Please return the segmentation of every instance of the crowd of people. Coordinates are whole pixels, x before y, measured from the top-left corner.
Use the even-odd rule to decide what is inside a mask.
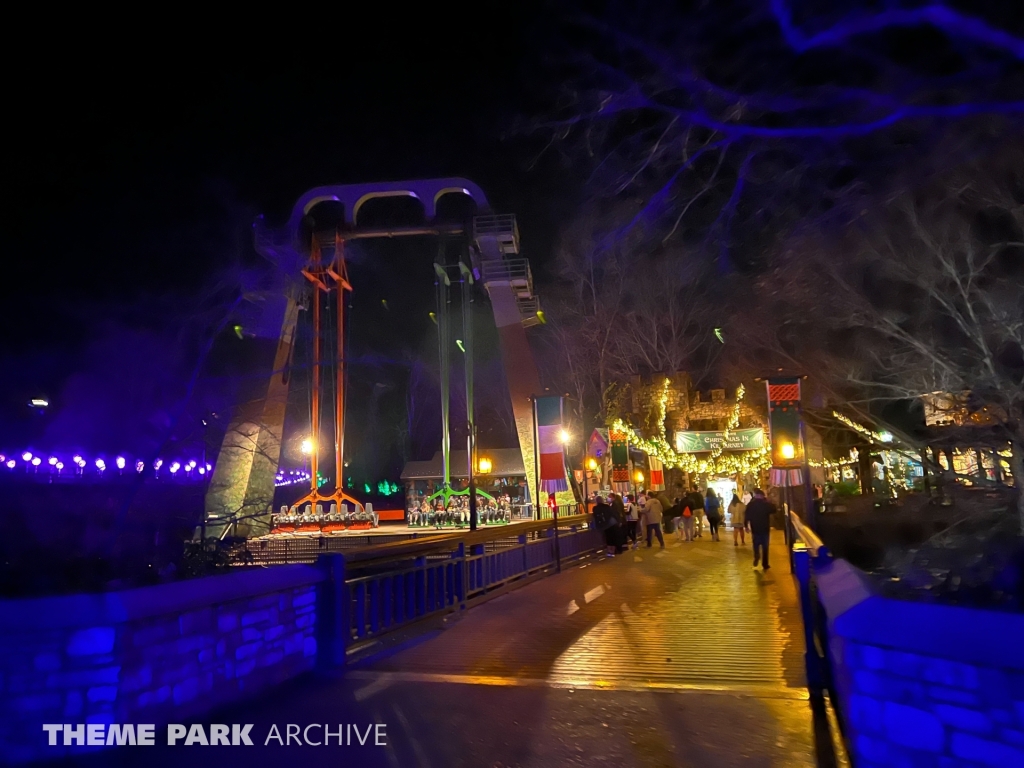
[[[428,527],[438,529],[449,527],[467,527],[471,521],[468,495],[450,496],[447,504],[439,497],[434,499],[432,504],[429,498],[422,499],[418,506],[414,506],[407,510],[408,523],[412,527]],[[496,499],[480,495],[477,501],[478,522],[484,525],[505,524],[511,522],[513,503],[509,495],[506,494]]]
[[[720,542],[720,530],[728,517],[732,527],[734,547],[746,546],[746,533],[750,533],[754,567],[770,568],[768,549],[771,521],[777,509],[759,488],[742,499],[735,492],[726,506],[713,488],[708,487],[703,494],[697,488],[689,489],[677,486],[674,498],[663,492],[640,491],[636,496],[596,492],[592,499],[595,525],[604,532],[607,556],[612,557],[623,552],[626,548],[637,549],[643,539],[650,549],[656,537],[661,549],[665,549],[665,533],[672,534],[681,542],[690,542],[703,537],[706,530],[711,541]]]
[[[331,503],[329,511],[325,512],[321,503],[315,505],[309,504],[301,508],[282,506],[279,513],[272,515],[272,525],[271,534],[309,533],[342,531],[351,528],[363,528],[378,527],[380,517],[370,508],[351,508],[344,503],[340,512],[336,503]]]

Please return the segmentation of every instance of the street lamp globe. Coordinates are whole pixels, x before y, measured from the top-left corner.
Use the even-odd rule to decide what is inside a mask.
[[[302,441],[301,446],[301,452],[306,455],[311,455],[313,448],[313,444],[311,438],[307,438]]]

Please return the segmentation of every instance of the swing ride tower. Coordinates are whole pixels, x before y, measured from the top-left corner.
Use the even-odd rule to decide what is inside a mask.
[[[269,532],[275,477],[280,458],[285,411],[303,282],[312,287],[311,311],[314,329],[310,490],[296,505],[326,503],[363,505],[344,491],[345,337],[345,294],[353,290],[345,266],[345,244],[355,240],[409,236],[435,236],[443,239],[462,238],[470,263],[457,264],[463,285],[464,322],[468,322],[468,304],[474,283],[483,283],[489,297],[499,333],[499,343],[529,489],[536,488],[531,398],[541,392],[540,379],[525,328],[543,322],[527,260],[519,256],[519,234],[514,215],[493,215],[484,192],[474,183],[461,177],[415,181],[323,186],[309,190],[296,203],[285,226],[270,229],[261,217],[254,222],[255,245],[281,278],[276,289],[251,297],[257,327],[269,347],[276,343],[271,372],[253,397],[236,409],[222,445],[206,499],[207,536],[256,536]],[[394,197],[412,198],[422,203],[423,224],[400,227],[376,228],[359,224],[360,208],[370,200]],[[322,369],[333,366],[335,371],[334,398],[334,489],[321,490],[319,479],[321,453],[320,424],[323,407]],[[467,196],[475,203],[477,215],[465,223],[451,224],[437,221],[438,202],[449,195]],[[335,229],[310,234],[309,217],[314,208],[325,201],[339,205],[343,213]],[[322,349],[322,308],[328,301],[336,306],[337,349]],[[469,406],[470,457],[475,456],[471,400]],[[467,358],[467,390],[472,389],[471,352]],[[445,474],[450,496],[450,474],[446,449]],[[442,355],[450,354],[443,336],[439,348]],[[438,266],[438,280],[447,281],[445,268]],[[443,435],[448,436],[447,407]]]

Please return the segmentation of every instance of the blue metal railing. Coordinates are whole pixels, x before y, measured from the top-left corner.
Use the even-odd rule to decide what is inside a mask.
[[[787,533],[791,570],[797,578],[805,638],[805,658],[808,686],[812,692],[821,692],[825,683],[824,666],[827,661],[827,644],[823,643],[819,633],[823,612],[817,598],[813,577],[814,571],[831,561],[831,556],[822,541],[812,529],[804,523],[796,513],[790,510],[787,514]]]
[[[328,575],[317,607],[318,651],[323,666],[342,665],[346,655],[368,641],[444,614],[463,610],[516,582],[548,572],[557,572],[562,565],[601,551],[604,541],[585,514],[560,517],[557,524],[550,520],[523,522],[497,529],[458,533],[320,555],[318,562]]]
[[[818,594],[816,575],[830,566],[833,560],[831,553],[817,534],[791,509],[786,516],[787,532],[791,569],[797,579],[805,643],[805,664],[808,689],[812,697],[821,700],[826,693],[836,716],[840,737],[847,753],[845,716],[835,682],[835,672],[830,646],[828,616]]]

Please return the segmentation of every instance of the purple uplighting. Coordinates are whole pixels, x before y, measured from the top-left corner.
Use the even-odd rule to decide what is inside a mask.
[[[24,463],[28,477],[38,481],[54,480],[59,477],[69,481],[75,478],[106,480],[122,477],[126,468],[134,467],[136,473],[143,474],[148,462],[142,459],[133,459],[123,454],[117,454],[111,463],[118,469],[117,473],[108,472],[108,459],[101,456],[89,459],[78,453],[69,456],[65,453],[63,460],[59,453],[40,456],[26,450],[16,454]],[[167,460],[174,479],[196,481],[205,480],[212,472],[212,465],[195,459]],[[0,465],[12,471],[18,466],[18,459],[5,454],[0,454]],[[158,471],[165,463],[164,459],[157,458],[151,462],[154,477],[159,478]],[[66,475],[61,474],[66,466],[76,470]]]
[[[312,476],[308,472],[301,470],[279,470],[275,477],[275,487],[279,487],[288,486],[301,483],[308,483]]]

